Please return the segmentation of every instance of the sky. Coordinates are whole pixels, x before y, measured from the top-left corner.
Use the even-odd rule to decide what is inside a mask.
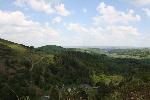
[[[0,0],[0,38],[6,39],[15,42],[26,45],[33,46],[37,47],[47,45],[72,46],[123,46],[146,47],[150,47],[150,0]]]

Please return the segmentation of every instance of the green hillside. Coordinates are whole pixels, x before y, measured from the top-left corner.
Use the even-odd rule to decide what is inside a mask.
[[[141,59],[150,58],[150,49],[148,48],[127,48],[121,49],[117,48],[113,48],[109,47],[111,48],[72,48],[71,50],[83,52],[90,53],[100,54],[104,54],[111,57],[118,58],[130,58]]]
[[[52,45],[48,45],[44,46],[36,48],[36,51],[40,51],[45,53],[48,54],[58,54],[64,51],[65,49],[60,46]]]
[[[59,46],[49,45],[37,48],[30,47],[8,41],[6,40],[0,39],[0,100],[61,100],[120,100],[149,100],[150,96],[150,59],[148,58],[141,59],[127,58],[123,58],[107,56],[107,54],[103,53],[95,53],[91,50],[89,54],[89,49],[85,49],[88,51],[84,51],[76,49],[65,49]],[[96,49],[94,51],[98,51]]]
[[[15,43],[13,43],[13,42],[2,39],[0,39],[0,45],[6,45],[6,46],[11,48],[13,50],[20,53],[25,53],[28,47],[26,47],[26,46]]]

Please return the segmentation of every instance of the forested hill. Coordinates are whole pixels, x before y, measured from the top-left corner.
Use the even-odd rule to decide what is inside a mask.
[[[47,54],[58,54],[66,50],[63,48],[64,47],[53,45],[48,45],[44,46],[36,48],[36,51],[40,51]]]
[[[41,100],[45,99],[54,100],[65,100],[69,99],[73,100],[149,100],[150,96],[150,58],[142,59],[111,57],[104,54],[92,53],[87,52],[77,51],[73,49],[65,49],[59,46],[49,45],[37,48],[27,46],[11,42],[6,40],[0,39],[0,100]]]

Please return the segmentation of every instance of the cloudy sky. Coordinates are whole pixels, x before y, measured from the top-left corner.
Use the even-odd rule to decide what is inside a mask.
[[[72,46],[129,46],[146,47],[150,47],[150,0],[0,0],[0,38],[9,40],[27,45],[39,46],[46,45],[51,45]]]

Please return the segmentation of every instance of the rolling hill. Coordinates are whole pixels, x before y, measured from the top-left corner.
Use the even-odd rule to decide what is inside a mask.
[[[83,51],[77,48],[76,49],[64,48],[59,46],[49,45],[37,48],[26,46],[8,41],[6,40],[0,39],[0,100],[40,100],[44,99],[55,100],[65,100],[69,99],[82,100],[125,100],[123,99],[131,100],[133,97],[136,100],[148,100],[150,97],[150,59],[148,58],[140,59],[136,59],[131,57],[125,58],[114,57],[108,56],[104,53],[95,53],[96,49],[90,50],[92,49],[84,49]]]

